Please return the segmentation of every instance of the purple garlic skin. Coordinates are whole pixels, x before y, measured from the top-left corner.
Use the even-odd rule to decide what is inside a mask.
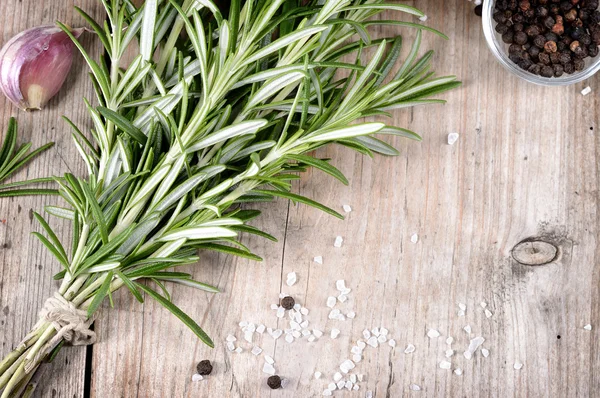
[[[18,34],[8,41],[0,51],[0,88],[7,98],[22,110],[40,109],[59,91],[65,81],[72,64],[74,45],[68,35],[59,28],[53,25],[33,27]],[[72,34],[77,38],[83,32],[82,28],[72,30]]]

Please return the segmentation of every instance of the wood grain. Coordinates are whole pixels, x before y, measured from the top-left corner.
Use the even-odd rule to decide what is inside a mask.
[[[394,113],[394,124],[421,132],[423,143],[392,140],[402,153],[400,157],[367,159],[335,146],[320,152],[349,176],[350,186],[344,188],[319,172],[308,172],[295,190],[339,209],[347,203],[354,209],[343,222],[308,208],[283,202],[259,207],[265,213],[257,223],[280,238],[279,244],[251,238],[246,240],[265,260],[260,263],[207,254],[193,270],[194,277],[219,286],[224,292],[214,296],[173,286],[173,299],[204,326],[217,344],[213,351],[204,346],[172,316],[151,301],[141,305],[124,292],[116,295],[116,310],[105,309],[95,325],[100,337],[93,349],[90,393],[94,397],[303,397],[320,395],[364,328],[386,326],[399,347],[368,349],[355,371],[367,375],[359,393],[336,392],[336,396],[362,396],[369,389],[378,397],[559,397],[592,396],[600,389],[597,321],[600,316],[599,284],[600,218],[598,191],[600,156],[597,93],[600,89],[595,80],[572,87],[549,89],[524,84],[501,69],[488,50],[471,3],[461,0],[419,0],[412,2],[429,15],[428,24],[449,34],[449,42],[425,34],[423,47],[436,49],[433,65],[440,74],[457,74],[465,86],[445,95],[449,104]],[[56,286],[49,278],[58,267],[30,236],[29,207],[40,209],[45,199],[0,201],[0,212],[7,221],[0,225],[0,242],[10,245],[2,249],[0,308],[2,353],[34,322],[37,308]],[[227,351],[223,340],[230,332],[242,337],[237,324],[243,320],[275,326],[278,322],[269,306],[283,290],[309,309],[308,320],[326,333],[336,326],[343,333],[334,341],[326,335],[314,344],[275,342],[265,334],[257,343],[276,360],[277,371],[291,381],[285,390],[270,392],[260,359],[249,353],[233,354]],[[59,147],[27,170],[30,176],[68,169],[83,172],[58,118],[63,112],[85,121],[80,96],[92,94],[78,67],[75,81],[44,113],[19,114],[24,139],[31,137],[37,145],[52,137]],[[0,3],[3,39],[28,26],[57,18],[69,21],[72,17],[70,4],[38,6],[39,2],[10,0]],[[84,349],[76,348],[61,352],[59,365],[69,360],[69,367],[55,367],[39,396],[83,396]],[[530,237],[553,244],[560,250],[556,261],[534,268],[517,263],[510,254],[514,246]],[[352,290],[349,300],[340,307],[356,311],[356,319],[343,322],[327,320],[326,298],[335,292],[335,281],[343,278]],[[483,336],[491,355],[485,359],[478,351],[470,361],[461,356],[469,341],[465,326],[470,325],[473,337]],[[461,377],[441,368],[448,335],[454,337],[456,354],[448,361],[465,372]],[[214,374],[202,382],[191,382],[196,362],[210,358],[215,364]],[[15,109],[0,99],[0,120],[4,125]],[[298,283],[292,287],[285,286],[286,273],[297,271]],[[460,132],[460,139],[453,147],[445,144],[448,133]],[[440,331],[442,338],[430,339],[425,334],[430,327]],[[82,2],[84,8],[98,13],[98,5],[92,0]],[[585,98],[578,92],[589,83],[594,92]],[[342,248],[332,247],[337,234],[345,237]],[[458,316],[458,302],[467,304],[466,317]],[[417,346],[411,355],[402,353],[407,342]],[[311,261],[316,254],[324,256],[324,266]],[[485,301],[492,317],[486,317],[480,303]],[[316,369],[324,373],[322,380],[311,378]],[[412,383],[423,388],[419,393],[409,390]],[[514,362],[524,363],[523,369],[514,370]],[[594,325],[592,332],[582,329],[588,323]],[[418,234],[418,243],[411,243],[411,235]]]

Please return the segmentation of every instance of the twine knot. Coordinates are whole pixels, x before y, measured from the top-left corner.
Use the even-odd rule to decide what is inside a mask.
[[[94,331],[90,330],[90,326],[94,320],[93,317],[88,318],[87,311],[79,309],[70,301],[66,300],[62,295],[56,292],[53,297],[48,298],[45,303],[43,308],[40,312],[40,318],[45,321],[51,323],[57,332],[49,344],[51,347],[62,339],[74,346],[95,344],[96,339],[96,335]]]

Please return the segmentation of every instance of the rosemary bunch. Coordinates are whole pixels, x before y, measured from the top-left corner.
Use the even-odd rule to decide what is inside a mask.
[[[247,224],[260,212],[241,209],[243,203],[285,198],[315,207],[342,219],[341,215],[327,206],[291,192],[291,182],[309,167],[315,167],[347,184],[346,177],[326,160],[309,155],[315,149],[334,142],[365,154],[396,155],[398,151],[372,134],[390,134],[420,140],[415,132],[377,122],[356,122],[367,116],[389,116],[389,110],[444,101],[430,97],[460,85],[453,76],[436,78],[430,68],[431,51],[418,58],[423,29],[443,34],[415,23],[370,19],[386,9],[422,16],[416,8],[374,0],[264,0],[232,1],[227,19],[211,0],[148,0],[139,9],[126,0],[103,0],[109,21],[101,25],[79,9],[104,46],[107,59],[93,60],[72,36],[91,69],[90,78],[96,90],[98,106],[86,102],[92,122],[91,140],[67,119],[73,130],[74,142],[88,169],[88,178],[78,178],[70,174],[55,179],[67,207],[46,206],[46,213],[72,221],[73,239],[67,247],[40,214],[34,214],[46,234],[35,234],[64,267],[55,277],[62,280],[57,296],[89,318],[86,327],[103,301],[124,285],[140,303],[148,296],[166,307],[210,347],[214,344],[197,323],[171,302],[166,283],[172,282],[216,293],[216,288],[192,279],[190,275],[172,269],[198,262],[197,250],[211,250],[261,260],[238,240],[241,233],[255,234],[275,241],[271,235]],[[68,335],[45,315],[13,352],[0,363],[0,388],[4,388],[3,398],[27,389],[28,383],[41,363],[54,355]],[[399,57],[403,42],[401,36],[372,40],[367,27],[377,24],[398,25],[419,29],[408,55],[401,63]],[[133,40],[139,41],[139,54],[126,69],[119,68],[126,49]],[[370,47],[375,53],[363,64],[362,53]],[[346,69],[346,78],[338,73]]]

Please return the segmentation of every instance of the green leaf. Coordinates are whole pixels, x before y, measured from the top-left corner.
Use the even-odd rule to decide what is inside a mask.
[[[195,246],[201,250],[209,250],[223,253],[238,256],[244,258],[250,259],[256,261],[262,261],[262,258],[252,253],[229,246],[213,243],[208,243]]]
[[[301,139],[304,142],[317,142],[332,141],[377,133],[380,130],[386,126],[382,123],[362,123],[364,124],[352,125],[354,126],[322,131],[318,130]]]
[[[124,285],[129,289],[132,294],[140,303],[141,303],[145,302],[142,296],[133,281],[122,273],[123,272],[117,271],[115,273],[119,279],[120,278],[123,281]]]
[[[59,250],[44,236],[37,232],[32,232],[33,235],[40,240],[57,259],[65,269],[68,272],[70,272],[70,269],[68,261],[63,255],[60,250]]]
[[[94,194],[87,183],[83,181],[80,181],[80,185],[83,193],[89,205],[90,209],[99,229],[102,240],[105,245],[109,242],[108,232],[105,219],[101,209],[98,203]]]
[[[252,226],[246,225],[239,225],[237,226],[233,226],[229,228],[232,229],[232,230],[242,232],[253,234],[265,238],[274,242],[278,242],[278,239],[271,235],[259,229]]]
[[[287,199],[314,207],[324,212],[334,216],[340,219],[345,219],[342,215],[336,211],[328,207],[306,197],[289,192],[276,191],[270,190],[265,190],[255,189],[254,192],[261,194],[270,195],[279,197]]]
[[[107,273],[105,278],[102,284],[94,296],[88,308],[87,313],[88,317],[90,317],[94,314],[101,304],[105,297],[109,294],[111,282],[113,277],[113,271]]]
[[[65,261],[67,261],[68,257],[60,241],[52,229],[48,224],[44,218],[37,212],[33,212],[33,214],[36,219],[46,232],[48,236]]]
[[[291,154],[286,157],[297,162],[303,163],[316,168],[332,176],[340,181],[345,185],[348,185],[349,183],[345,176],[342,173],[342,172],[327,162],[310,156],[302,155],[295,155]]]
[[[99,106],[97,109],[106,119],[111,121],[117,126],[124,132],[128,134],[131,138],[135,139],[139,143],[143,145],[145,144],[147,138],[141,130],[136,127],[128,120],[122,116],[115,112],[105,107]]]
[[[210,338],[195,321],[175,305],[153,290],[146,286],[134,282],[136,286],[142,290],[182,321],[187,327],[191,329],[194,334],[209,347],[214,348],[214,343]]]

